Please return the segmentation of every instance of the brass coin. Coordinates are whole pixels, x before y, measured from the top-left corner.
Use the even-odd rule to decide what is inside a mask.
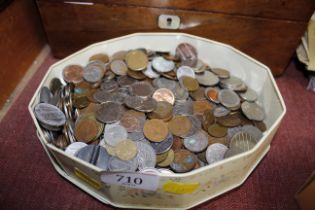
[[[145,137],[154,142],[160,142],[164,140],[167,137],[168,133],[168,128],[166,123],[161,120],[155,119],[150,119],[152,120],[147,120],[144,125],[143,130]]]
[[[227,70],[220,68],[213,68],[210,70],[220,78],[223,79],[229,78],[230,76],[230,72]]]
[[[117,145],[115,149],[115,153],[119,159],[124,160],[130,160],[134,158],[137,154],[137,146],[135,142],[131,140],[127,139],[127,140],[122,141]]]
[[[213,143],[218,143],[228,146],[229,143],[227,135],[223,137],[214,137],[210,135],[208,135],[208,145],[215,144]]]
[[[165,160],[162,161],[157,164],[159,167],[166,167],[168,166],[173,162],[174,158],[174,152],[171,148],[167,153],[167,158],[166,156]]]
[[[158,163],[163,161],[167,158],[168,154],[168,151],[160,154],[158,154],[156,156],[156,162]]]
[[[124,60],[127,53],[127,51],[119,51],[117,52],[116,52],[112,55],[110,60],[112,61],[115,60]]]
[[[77,141],[88,143],[98,138],[101,134],[104,128],[104,124],[100,123],[95,119],[93,115],[89,114],[81,116],[77,121],[76,121],[74,130],[74,134]]]
[[[164,119],[164,121],[166,121],[172,117],[173,108],[172,104],[169,103],[165,101],[158,101],[157,104],[156,108],[150,113],[148,115],[149,118],[152,119]]]
[[[104,62],[102,63],[107,63],[109,62],[109,58],[107,54],[101,53],[93,55],[89,58],[89,61],[94,61],[96,60]]]
[[[173,117],[173,119],[169,122],[168,126],[170,131],[173,135],[182,137],[188,134],[192,126],[191,122],[189,118],[185,116],[178,116],[180,115]]]
[[[202,116],[202,126],[204,130],[207,130],[210,125],[214,123],[215,119],[215,117],[213,115],[212,110],[206,110]]]
[[[213,105],[208,102],[209,101],[203,100],[197,100],[199,101],[194,101],[193,104],[193,113],[196,115],[203,115],[205,111],[210,110],[214,109],[213,108]]]
[[[195,91],[199,88],[199,84],[197,80],[191,77],[186,76],[182,76],[180,79],[183,86],[189,91]]]
[[[148,58],[146,54],[143,51],[139,50],[132,50],[127,53],[125,58],[128,68],[134,71],[141,71],[145,69],[147,67],[148,63]]]
[[[241,125],[241,113],[239,112],[231,112],[231,113],[225,116],[217,118],[217,123],[223,126],[228,127],[235,127]]]
[[[146,76],[140,71],[134,71],[128,70],[127,73],[127,75],[131,77],[132,78],[139,80],[142,80],[146,78]]]
[[[208,128],[208,132],[211,136],[216,137],[223,137],[227,135],[227,128],[215,123],[215,124],[210,125]]]

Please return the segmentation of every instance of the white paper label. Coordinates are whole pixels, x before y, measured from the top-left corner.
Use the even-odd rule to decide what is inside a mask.
[[[101,175],[101,179],[104,183],[109,184],[125,186],[127,187],[146,190],[156,191],[159,185],[159,176],[146,174],[136,173],[105,173]]]

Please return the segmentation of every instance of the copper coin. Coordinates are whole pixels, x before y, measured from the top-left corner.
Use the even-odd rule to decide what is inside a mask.
[[[204,130],[207,130],[210,125],[214,123],[215,119],[211,110],[206,110],[203,115],[202,118],[202,126]]]
[[[147,82],[137,82],[131,85],[131,93],[134,95],[146,98],[147,97],[151,96],[154,90],[152,86],[152,85]]]
[[[123,141],[119,142],[115,149],[117,157],[122,160],[130,160],[134,158],[137,154],[137,146],[135,142],[131,140],[127,139]]]
[[[180,78],[181,83],[183,87],[184,87],[189,91],[195,91],[199,88],[199,84],[197,80],[193,78],[185,76],[184,76]]]
[[[204,100],[206,99],[205,94],[205,89],[203,87],[199,87],[196,91],[193,91],[189,92],[189,94],[191,97],[192,98],[197,101],[198,100]]]
[[[126,54],[125,58],[128,68],[134,71],[139,71],[143,70],[147,67],[148,63],[148,58],[146,54],[143,51],[139,50],[131,50]]]
[[[197,162],[197,157],[192,153],[187,150],[182,149],[174,152],[175,153],[173,162],[170,165],[171,168],[176,172],[181,173],[191,171],[195,166]]]
[[[78,65],[68,65],[70,66],[66,66],[63,70],[63,78],[66,82],[71,83],[78,83],[82,81],[83,79],[83,71],[84,71],[82,66]]]
[[[219,98],[218,100],[219,89],[215,88],[213,88],[209,87],[211,88],[206,88],[204,93],[205,93],[206,98],[211,101],[215,103],[220,103]]]
[[[98,61],[102,61],[103,63],[107,63],[109,62],[109,58],[107,54],[101,53],[96,54],[92,55],[89,59],[89,61],[93,61],[97,60]]]
[[[191,67],[195,67],[198,61],[198,56],[197,51],[195,47],[188,43],[180,43],[176,48],[176,57],[180,58],[181,62],[182,65],[186,65]]]
[[[110,67],[113,73],[115,73],[117,75],[126,75],[128,70],[128,68],[124,61],[122,60],[115,60],[110,63]]]
[[[175,136],[174,137],[173,144],[171,148],[175,151],[181,149],[182,149],[183,145],[183,139],[181,137]]]
[[[146,78],[146,76],[140,71],[132,71],[128,70],[127,73],[127,75],[133,78],[138,80],[142,80]]]
[[[174,116],[173,118],[168,124],[169,129],[172,134],[176,136],[184,137],[188,134],[191,129],[192,125],[190,120],[188,117],[184,116],[181,116],[177,115],[179,116]]]
[[[215,124],[210,125],[208,128],[208,132],[211,136],[216,137],[223,137],[227,135],[227,128],[215,123]]]
[[[127,112],[125,113],[124,114],[120,120],[120,125],[121,125],[126,128],[127,131],[130,132],[134,132],[140,129],[140,122],[139,118],[136,117],[136,116],[129,114]]]
[[[166,88],[160,88],[158,89],[153,93],[152,98],[156,100],[157,101],[165,101],[173,105],[175,101],[175,97],[172,91]]]
[[[89,115],[84,115],[82,116],[76,121],[75,126],[74,134],[77,141],[79,141],[87,143],[92,141],[100,136],[104,128],[104,125],[96,120],[93,115],[87,114]]]
[[[193,111],[195,115],[203,115],[206,110],[211,110],[213,109],[213,105],[208,102],[209,101],[201,100],[197,100],[199,101],[194,101],[193,104]]]
[[[224,145],[228,146],[229,142],[228,137],[227,135],[223,137],[214,137],[210,135],[208,135],[208,144],[210,145],[216,143],[224,144]]]
[[[217,118],[217,123],[223,126],[228,127],[235,127],[241,125],[241,113],[239,112],[231,112],[231,113],[223,117],[221,117]]]
[[[161,120],[156,119],[152,119],[146,121],[143,128],[144,135],[150,140],[154,142],[160,142],[164,140],[167,137],[168,133],[168,128],[166,123]]]
[[[96,112],[96,119],[104,123],[113,123],[119,121],[123,113],[123,109],[122,105],[119,104],[114,102],[108,102],[101,104],[99,109]]]

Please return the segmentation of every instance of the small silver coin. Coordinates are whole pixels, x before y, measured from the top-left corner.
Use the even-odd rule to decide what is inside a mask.
[[[255,102],[257,100],[258,96],[256,92],[252,89],[251,88],[247,88],[247,90],[246,91],[239,94],[242,99],[247,101],[250,102]]]
[[[74,142],[72,143],[66,147],[65,152],[67,154],[72,156],[76,156],[74,155],[81,149],[86,146],[87,146],[87,144],[83,142]]]
[[[108,168],[108,164],[110,155],[107,152],[104,148],[98,145],[87,145],[79,150],[75,155],[77,157],[98,167],[102,169],[107,170]]]
[[[122,141],[126,140],[128,136],[127,130],[122,126],[117,123],[113,123],[115,124],[106,124],[104,131],[104,141],[109,145],[114,147],[116,146]]]
[[[39,103],[49,103],[51,99],[53,96],[49,88],[45,86],[43,87],[41,87],[40,92],[40,96]]]
[[[144,75],[145,75],[149,78],[153,79],[155,78],[159,78],[160,76],[160,74],[156,73],[152,68],[152,64],[150,61],[146,69],[142,71]]]
[[[150,174],[155,175],[159,175],[160,173],[160,172],[157,168],[151,167],[147,167],[142,169],[141,170],[140,168],[139,173]]]
[[[138,151],[136,158],[137,158],[138,164],[138,169],[140,170],[149,167],[154,167],[156,163],[156,155],[155,151],[151,145],[142,141],[137,141],[136,143]]]
[[[232,148],[236,147],[242,150],[243,151],[247,151],[251,149],[256,145],[256,141],[254,137],[250,134],[242,131],[235,134],[230,141],[230,148]]]
[[[246,101],[242,103],[241,106],[242,111],[247,118],[251,120],[260,121],[264,120],[265,116],[265,114],[263,108],[256,103],[248,102]]]
[[[216,106],[213,110],[213,115],[216,117],[223,117],[228,115],[231,111],[223,106],[217,105],[219,106]]]
[[[224,156],[226,152],[228,149],[229,148],[224,145],[219,143],[216,143],[209,145],[206,151],[206,158],[208,163],[211,164],[212,164],[219,161],[224,159]]]
[[[59,127],[64,125],[66,121],[66,118],[63,112],[55,106],[51,105],[52,104],[40,103],[35,106],[34,112],[36,117],[40,123],[46,125],[50,127]]]
[[[173,61],[167,60],[163,57],[162,56],[158,56],[158,57],[153,58],[152,62],[152,66],[155,70],[159,72],[164,73],[168,72],[174,69],[175,67],[175,63]]]
[[[200,74],[196,74],[195,79],[196,77],[196,79],[199,83],[200,84],[206,86],[214,86],[218,84],[219,83],[219,79],[218,76],[217,76],[213,73],[209,71],[206,71]]]
[[[101,104],[99,109],[96,112],[96,117],[100,122],[107,123],[114,123],[120,120],[124,111],[122,105],[114,102],[108,102]]]
[[[134,95],[146,98],[147,97],[151,96],[154,90],[154,88],[147,82],[137,82],[133,84],[132,84],[130,88],[131,89],[131,93]]]
[[[193,69],[191,67],[187,66],[183,66],[179,67],[176,71],[176,75],[178,80],[179,79],[184,76],[191,77],[191,78],[195,78],[195,73]]]
[[[173,135],[169,133],[165,140],[164,140],[160,142],[150,142],[151,146],[152,146],[156,153],[157,154],[161,154],[167,152],[171,147],[173,143]]]
[[[109,159],[108,166],[108,170],[112,172],[134,172],[136,171],[138,167],[138,163],[136,158],[134,158],[130,160],[122,160],[116,157],[112,156]]]
[[[239,91],[245,91],[247,88],[246,84],[239,78],[234,76],[230,76],[230,77],[226,79],[222,79],[220,82],[220,86],[223,88],[232,89],[230,90]]]
[[[208,145],[208,136],[206,132],[200,129],[194,134],[188,137],[184,138],[184,145],[189,151],[194,152],[200,152],[206,149]]]
[[[104,70],[98,66],[93,65],[89,65],[85,67],[83,73],[83,77],[86,81],[91,83],[95,83],[101,80],[104,75]]]
[[[232,109],[236,107],[239,107],[240,103],[240,99],[238,95],[232,90],[228,89],[223,89],[221,90],[220,90],[218,95],[218,99],[222,105],[223,105],[228,108]]]

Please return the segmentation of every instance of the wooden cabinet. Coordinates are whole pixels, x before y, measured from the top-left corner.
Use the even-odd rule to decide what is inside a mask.
[[[280,75],[283,71],[295,50],[306,27],[308,20],[315,9],[315,0],[275,0],[271,1],[261,0],[252,1],[242,0],[227,0],[223,1],[215,0],[198,0],[194,1],[182,0],[163,1],[157,0],[101,0],[81,1],[37,0],[38,6],[50,45],[55,56],[61,58],[92,43],[136,32],[184,32],[223,42],[231,45],[250,55],[270,67],[275,75]],[[180,17],[181,23],[179,29],[175,30],[159,29],[158,24],[158,18],[161,14],[176,15]]]

